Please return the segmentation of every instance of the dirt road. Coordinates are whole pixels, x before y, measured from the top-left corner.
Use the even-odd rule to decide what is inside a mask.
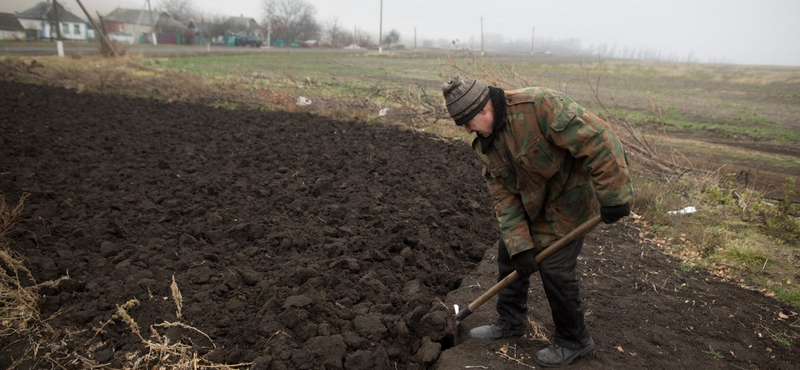
[[[122,321],[104,325],[122,303],[138,300],[128,311],[148,339],[151,325],[177,321],[200,330],[155,328],[161,335],[194,347],[205,358],[221,363],[251,363],[256,369],[465,369],[519,369],[535,367],[529,356],[546,343],[546,336],[532,334],[516,340],[492,342],[465,340],[466,329],[493,319],[493,300],[463,323],[460,338],[447,337],[444,329],[453,303],[467,303],[493,283],[495,270],[490,249],[497,232],[480,171],[467,145],[381,125],[334,121],[307,114],[230,110],[79,93],[56,88],[0,83],[0,190],[11,204],[26,191],[31,194],[22,217],[24,232],[14,235],[14,248],[23,254],[39,282],[69,275],[70,280],[42,293],[40,309],[54,327],[76,329],[63,344],[115,369],[130,363],[125,354],[148,352],[141,339]],[[580,260],[588,319],[598,348],[572,368],[659,369],[691,368],[796,369],[800,363],[800,333],[797,313],[762,295],[710,277],[701,271],[683,271],[679,263],[653,247],[631,219],[624,223],[598,229],[589,236]],[[530,317],[542,333],[553,332],[538,280],[534,277]],[[6,369],[21,344],[3,342],[0,363]],[[173,276],[182,296],[180,316],[170,288]]]

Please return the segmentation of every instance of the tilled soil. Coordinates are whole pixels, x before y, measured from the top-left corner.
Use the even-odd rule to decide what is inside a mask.
[[[716,279],[703,270],[685,270],[679,261],[665,254],[651,242],[652,235],[638,229],[635,222],[628,220],[624,224],[601,225],[586,238],[579,264],[587,321],[596,345],[594,352],[575,361],[569,368],[577,370],[602,369],[797,369],[800,364],[800,323],[796,310],[781,305],[759,293]],[[457,345],[443,352],[436,370],[476,368],[515,370],[539,368],[532,359],[536,351],[548,346],[554,331],[549,307],[539,279],[534,277],[530,287],[528,319],[534,329],[523,337],[496,341],[468,340],[468,329],[491,322],[496,315],[494,311],[495,299],[489,301],[459,326]],[[487,251],[486,258],[480,263],[474,276],[465,278],[463,285],[448,295],[447,304],[455,304],[472,301],[496,281],[495,251]]]
[[[495,281],[492,246],[497,230],[479,167],[467,145],[388,126],[336,121],[308,114],[230,110],[111,96],[80,94],[58,88],[0,83],[0,189],[9,203],[30,192],[22,218],[22,232],[13,235],[14,248],[24,256],[38,282],[69,276],[70,280],[42,291],[39,308],[52,326],[76,330],[63,345],[85,352],[98,362],[117,368],[132,363],[126,354],[148,352],[143,342],[122,319],[109,323],[121,305],[135,298],[138,302],[127,310],[146,340],[153,324],[182,323],[193,328],[155,326],[159,334],[194,347],[204,357],[217,363],[251,363],[256,369],[450,369],[477,368],[510,369],[535,367],[529,356],[547,342],[534,334],[510,341],[485,342],[466,339],[466,329],[493,319],[492,300],[463,323],[453,337],[452,303],[468,303]],[[774,300],[695,271],[683,271],[679,263],[650,246],[631,220],[595,231],[587,240],[581,263],[588,319],[599,347],[575,364],[576,368],[706,368],[797,369],[800,359],[797,315]],[[543,331],[553,331],[537,278],[533,278],[530,319]],[[19,344],[2,342],[2,367],[11,363]],[[170,287],[174,280],[183,300],[177,305]]]

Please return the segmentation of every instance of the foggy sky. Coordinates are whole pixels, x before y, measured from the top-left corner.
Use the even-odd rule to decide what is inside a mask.
[[[800,66],[800,23],[795,19],[800,13],[800,0],[563,0],[559,1],[515,0],[478,1],[474,0],[383,0],[383,34],[395,28],[402,35],[401,43],[412,47],[416,27],[417,45],[421,47],[423,39],[440,40],[459,40],[461,46],[480,49],[481,17],[484,35],[499,34],[506,40],[524,40],[529,44],[533,33],[537,42],[552,39],[579,39],[583,48],[605,44],[618,48],[645,48],[658,50],[665,55],[674,55],[685,60],[690,55],[694,61],[745,64]],[[345,30],[371,33],[375,42],[380,26],[380,0],[304,0],[317,8],[316,18],[323,26],[335,18]],[[263,12],[261,0],[192,0],[197,10],[234,16],[243,15],[262,20]],[[82,0],[93,15],[96,9],[105,15],[116,7],[141,9],[145,0]],[[38,0],[0,0],[0,12],[21,11],[34,5]],[[63,4],[74,13],[83,16],[75,0],[61,0]],[[159,0],[151,0],[152,6],[157,6]]]

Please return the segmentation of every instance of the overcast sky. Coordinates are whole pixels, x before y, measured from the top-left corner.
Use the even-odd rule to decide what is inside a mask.
[[[422,39],[480,40],[482,17],[484,34],[502,34],[504,38],[530,41],[533,33],[537,40],[577,38],[584,48],[605,43],[618,48],[649,48],[686,58],[690,53],[695,61],[800,66],[800,0],[564,0],[556,1],[520,0],[383,0],[383,33],[396,28],[402,36],[401,43],[413,45],[415,28],[419,46]],[[380,25],[381,0],[303,0],[315,6],[317,19],[322,25],[335,18],[344,29],[371,33],[376,41]],[[263,15],[262,0],[191,0],[198,10],[219,14],[251,16],[259,21]],[[96,10],[105,15],[116,7],[141,9],[146,0],[81,0],[92,13]],[[0,0],[0,11],[7,12],[21,11],[34,5],[38,0]],[[80,15],[80,9],[74,0],[61,0],[67,8]],[[154,7],[160,0],[151,0]]]

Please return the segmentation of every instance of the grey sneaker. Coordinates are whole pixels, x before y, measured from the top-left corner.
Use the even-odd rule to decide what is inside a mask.
[[[483,339],[494,340],[511,337],[518,337],[524,335],[525,331],[524,328],[505,329],[494,323],[491,324],[477,327],[470,330],[469,337],[475,339]]]
[[[591,337],[585,343],[584,347],[575,350],[567,348],[555,343],[548,347],[537,352],[534,358],[534,362],[543,367],[551,368],[565,366],[569,364],[575,359],[588,353],[594,349],[594,343]]]

